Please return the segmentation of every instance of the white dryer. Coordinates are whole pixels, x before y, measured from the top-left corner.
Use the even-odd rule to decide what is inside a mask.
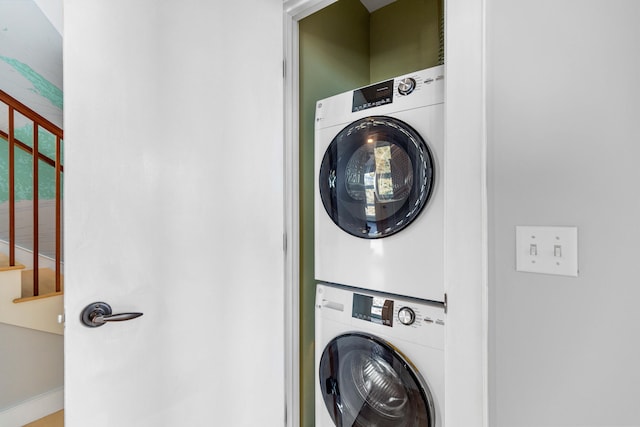
[[[319,284],[316,289],[315,328],[315,364],[316,370],[315,427],[372,427],[443,427],[444,389],[444,309],[442,304],[339,286]]]
[[[443,268],[443,201],[442,168],[444,152],[444,67],[439,66],[406,75],[337,95],[317,102],[315,125],[315,276],[319,281],[335,283],[435,301],[444,301]]]

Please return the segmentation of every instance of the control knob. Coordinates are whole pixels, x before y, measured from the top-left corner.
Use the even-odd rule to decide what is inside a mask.
[[[415,79],[411,78],[403,78],[403,79],[399,81],[398,88],[398,92],[402,95],[406,95],[410,94],[414,90],[416,86],[416,82]]]
[[[399,309],[398,314],[398,318],[401,323],[408,326],[409,325],[413,324],[415,320],[415,313],[411,308],[407,307],[403,307]]]

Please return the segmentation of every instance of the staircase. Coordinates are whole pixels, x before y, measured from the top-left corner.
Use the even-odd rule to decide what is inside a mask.
[[[63,312],[62,235],[62,136],[62,130],[4,92],[0,90],[0,147],[3,151],[0,157],[0,191],[3,180],[6,184],[0,203],[0,322],[57,334],[63,334],[62,316]]]
[[[63,291],[55,292],[55,271],[49,268],[39,268],[39,281],[40,295],[33,297],[33,270],[26,268],[24,264],[17,263],[13,266],[9,266],[9,259],[6,254],[0,253],[0,322],[56,334],[63,334],[63,326],[58,317],[63,314]]]

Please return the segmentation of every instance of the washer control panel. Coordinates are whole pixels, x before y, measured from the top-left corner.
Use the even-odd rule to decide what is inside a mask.
[[[336,326],[341,331],[359,331],[369,333],[391,342],[397,343],[401,340],[427,346],[436,349],[444,349],[444,326],[446,319],[445,306],[441,303],[392,294],[370,291],[365,289],[319,283],[316,288],[316,297],[315,312],[316,320],[324,319],[315,326],[322,325],[326,321],[327,331],[335,331]]]
[[[399,309],[398,314],[398,318],[400,322],[404,325],[410,325],[414,323],[415,321],[415,313],[411,308],[407,307],[403,307]]]
[[[402,301],[396,300],[396,309],[394,317],[401,326],[405,326],[413,328],[420,328],[427,325],[439,325],[443,326],[445,322],[444,310],[432,307],[430,304],[415,303],[411,300]]]
[[[384,325],[389,327],[393,326],[394,304],[393,300],[380,297],[365,295],[354,293],[353,296],[352,313],[352,317],[363,320]]]
[[[399,322],[396,326],[405,326],[418,327],[429,324],[444,325],[444,316],[439,314],[435,316],[419,303],[414,304],[409,300],[398,300],[385,296],[378,296],[354,293],[352,303],[351,317],[357,319],[394,328],[394,320]]]

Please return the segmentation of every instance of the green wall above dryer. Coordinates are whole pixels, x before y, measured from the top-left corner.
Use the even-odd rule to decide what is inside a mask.
[[[370,18],[370,82],[373,83],[418,70],[432,67],[439,64],[440,43],[442,8],[441,0],[399,0],[371,13]]]

